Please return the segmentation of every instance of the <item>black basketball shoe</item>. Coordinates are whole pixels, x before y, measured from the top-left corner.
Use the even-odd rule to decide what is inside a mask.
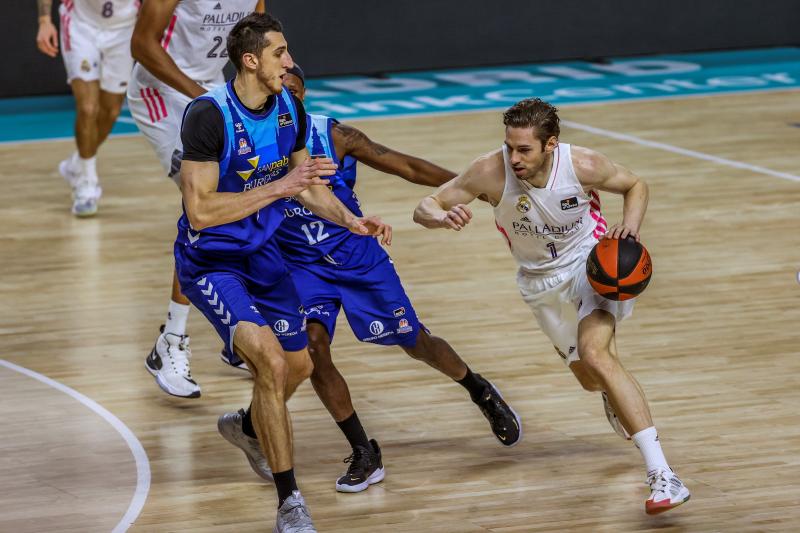
[[[497,439],[505,446],[513,446],[518,443],[522,436],[522,430],[521,419],[517,414],[503,399],[496,387],[487,380],[476,374],[477,379],[486,385],[480,397],[473,400],[489,422],[492,430]]]
[[[352,454],[343,461],[346,463],[351,463],[346,473],[336,481],[336,490],[340,492],[346,492],[351,493],[360,492],[368,488],[372,484],[378,483],[384,479],[385,473],[382,463],[381,451],[376,441],[372,438],[369,442],[371,450],[361,446],[356,446]]]

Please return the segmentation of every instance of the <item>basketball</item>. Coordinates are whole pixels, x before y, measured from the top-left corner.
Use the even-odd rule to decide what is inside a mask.
[[[607,299],[621,301],[627,300],[635,297],[642,293],[649,283],[652,273],[652,263],[649,253],[643,245],[630,236],[625,239],[603,239],[594,246],[587,259],[586,268],[589,281],[596,292]]]

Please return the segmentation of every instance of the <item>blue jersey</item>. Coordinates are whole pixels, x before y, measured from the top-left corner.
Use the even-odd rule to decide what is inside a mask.
[[[289,91],[284,90],[272,100],[272,108],[262,115],[255,115],[241,104],[234,92],[231,81],[209,92],[195,100],[209,100],[218,108],[224,120],[224,146],[219,162],[219,179],[216,192],[241,193],[282,178],[288,172],[290,157],[298,136],[298,112]],[[191,228],[185,211],[179,220],[176,246],[180,245],[215,255],[248,255],[258,250],[267,242],[284,219],[283,200],[279,200],[240,220],[195,231]]]
[[[284,257],[291,262],[316,262],[330,253],[351,237],[358,237],[347,229],[326,220],[314,214],[295,199],[287,198],[281,202],[285,219],[275,234]],[[346,156],[343,161],[338,158],[333,144],[332,127],[338,122],[330,117],[308,114],[308,121],[306,145],[311,157],[330,157],[339,167],[335,175],[329,177],[329,187],[337,198],[351,211],[357,216],[361,216],[360,204],[354,191],[357,161],[353,157]]]

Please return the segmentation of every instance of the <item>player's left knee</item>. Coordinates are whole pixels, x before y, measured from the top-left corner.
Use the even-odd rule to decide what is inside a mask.
[[[602,379],[614,371],[617,364],[607,348],[590,345],[579,347],[580,359],[592,375]]]
[[[302,358],[291,370],[294,375],[299,382],[305,381],[307,379],[311,376],[314,370],[314,364],[310,356],[306,354],[306,357]]]
[[[424,361],[432,357],[431,342],[431,337],[426,332],[421,327],[415,339],[413,344],[405,345],[403,347],[404,351],[410,356],[415,359]]]

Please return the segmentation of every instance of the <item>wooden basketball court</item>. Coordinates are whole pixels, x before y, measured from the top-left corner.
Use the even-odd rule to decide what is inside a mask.
[[[795,277],[800,264],[800,134],[796,91],[563,108],[562,141],[592,147],[634,170],[650,184],[651,202],[641,235],[654,260],[654,277],[631,318],[617,328],[621,357],[646,390],[667,458],[693,492],[691,502],[665,515],[649,518],[642,507],[648,493],[639,451],[615,435],[605,420],[600,397],[583,391],[555,353],[516,291],[514,264],[485,204],[476,206],[474,223],[462,233],[426,230],[413,224],[410,213],[427,190],[362,167],[357,190],[368,213],[381,215],[396,228],[391,254],[424,324],[451,343],[472,368],[493,380],[524,420],[524,441],[510,450],[500,446],[462,388],[396,349],[357,343],[342,320],[334,343],[334,357],[349,383],[360,419],[382,447],[388,477],[362,494],[338,494],[333,488],[350,448],[307,382],[292,400],[298,481],[320,532],[723,531],[798,531],[800,499],[797,477],[800,460],[800,288]],[[242,454],[217,435],[217,415],[248,404],[251,380],[219,361],[220,339],[196,310],[190,318],[193,375],[202,387],[202,398],[189,400],[165,396],[143,367],[168,302],[179,195],[142,136],[113,138],[101,150],[98,167],[104,192],[98,217],[80,221],[69,214],[69,190],[54,169],[73,146],[67,141],[0,146],[3,194],[0,198],[2,277],[1,359],[39,373],[83,394],[115,415],[142,443],[151,471],[149,494],[130,532],[219,532],[272,531],[275,511],[274,488],[253,475]],[[64,392],[6,365],[0,367],[0,532],[109,531],[122,519],[137,490],[137,457],[109,421]],[[504,140],[500,112],[356,122],[374,139],[457,170]],[[621,199],[603,193],[604,215],[612,223],[620,218]]]

